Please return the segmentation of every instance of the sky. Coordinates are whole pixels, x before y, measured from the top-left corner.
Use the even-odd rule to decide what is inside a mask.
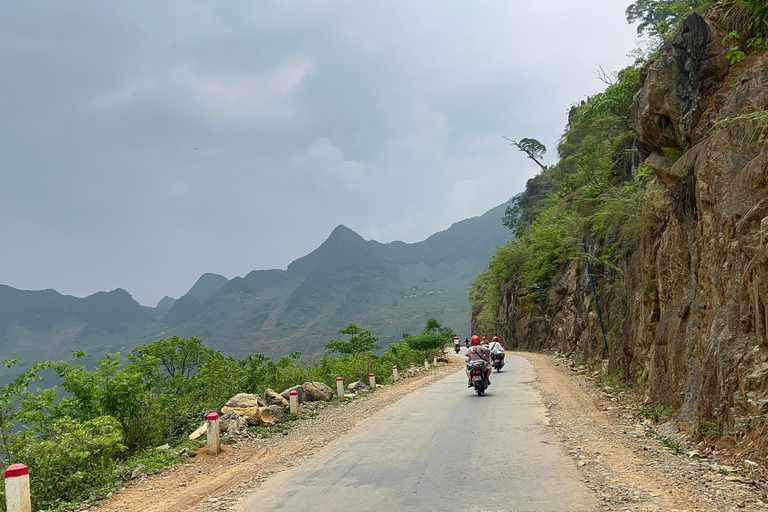
[[[340,223],[370,240],[417,242],[463,219],[479,215],[521,192],[538,167],[503,139],[538,138],[549,150],[544,163],[553,163],[570,105],[604,89],[597,70],[617,71],[634,61],[628,54],[636,47],[635,30],[623,18],[629,0],[426,0],[348,1],[302,0],[227,1],[83,0],[64,2],[6,0],[0,8],[0,283],[26,290],[50,289],[78,297],[122,287],[143,305],[154,306],[163,296],[180,297],[207,271],[233,278],[257,269],[280,268],[318,247]]]

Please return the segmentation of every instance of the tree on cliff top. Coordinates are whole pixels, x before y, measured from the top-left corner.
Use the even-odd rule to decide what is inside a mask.
[[[526,153],[527,157],[531,159],[543,170],[548,169],[539,160],[546,154],[547,150],[546,146],[537,140],[532,138],[524,138],[517,141],[504,137],[508,141],[522,152]]]

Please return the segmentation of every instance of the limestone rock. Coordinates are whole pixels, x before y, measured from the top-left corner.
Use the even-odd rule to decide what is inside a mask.
[[[349,391],[356,394],[356,393],[368,391],[371,389],[368,385],[361,381],[356,381],[349,385],[348,390]]]
[[[187,437],[189,440],[193,440],[197,439],[203,435],[206,434],[207,430],[207,423],[205,422]]]
[[[262,401],[258,395],[253,394],[239,393],[227,401],[226,407],[233,409],[245,408],[260,407],[264,407],[266,404]],[[221,412],[226,412],[223,407]]]
[[[228,414],[232,413],[240,417],[247,422],[248,426],[257,426],[259,421],[259,412],[262,407],[252,407],[234,408],[226,406],[221,409],[224,414],[223,418]]]
[[[268,387],[265,391],[265,396],[264,401],[267,406],[271,406],[275,405],[280,407],[284,410],[289,409],[290,405],[289,401],[281,395]]]
[[[285,409],[278,405],[271,405],[267,407],[272,411],[273,415],[279,424],[286,421],[286,416]]]
[[[300,404],[306,402],[306,395],[305,390],[303,385],[297,385],[299,386],[294,386],[283,391],[280,395],[286,400],[290,400],[290,391],[295,390],[298,392],[298,403]]]
[[[257,422],[258,426],[267,427],[273,426],[277,424],[278,420],[275,416],[273,410],[269,407],[262,407],[258,409]]]
[[[220,418],[220,434],[228,433],[232,433],[232,434],[245,432],[247,430],[248,424],[244,418],[237,414],[231,411],[224,413]]]
[[[333,391],[329,386],[321,382],[310,382],[303,385],[305,392],[307,401],[323,401],[328,402],[332,400],[333,396]]]

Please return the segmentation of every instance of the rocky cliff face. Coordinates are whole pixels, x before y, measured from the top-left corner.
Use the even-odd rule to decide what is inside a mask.
[[[638,248],[622,268],[598,278],[598,297],[609,332],[609,371],[620,371],[626,379],[638,382],[654,403],[674,407],[678,420],[716,420],[729,427],[750,416],[768,413],[768,269],[765,246],[768,241],[768,154],[766,150],[768,115],[749,120],[744,115],[768,108],[768,56],[750,56],[743,62],[730,66],[722,40],[726,30],[714,20],[693,14],[641,75],[641,87],[631,111],[637,146],[656,177],[646,191],[648,213]],[[521,348],[559,350],[585,361],[603,358],[603,341],[584,262],[571,264],[544,297],[546,314],[522,306],[513,282],[505,286],[500,314],[506,320],[505,337]]]

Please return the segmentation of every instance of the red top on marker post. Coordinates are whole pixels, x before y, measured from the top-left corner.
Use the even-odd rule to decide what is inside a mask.
[[[206,420],[210,421],[214,421],[219,419],[219,414],[215,412],[212,412],[206,415]]]
[[[298,391],[296,390],[291,390],[289,393],[290,396],[298,396]]]
[[[29,469],[26,465],[22,464],[14,464],[5,469],[5,479],[24,476],[29,474]]]
[[[343,377],[337,377],[336,380],[338,381],[342,381],[343,379]]]
[[[376,375],[373,373],[371,373],[370,372],[369,377],[373,377]]]

